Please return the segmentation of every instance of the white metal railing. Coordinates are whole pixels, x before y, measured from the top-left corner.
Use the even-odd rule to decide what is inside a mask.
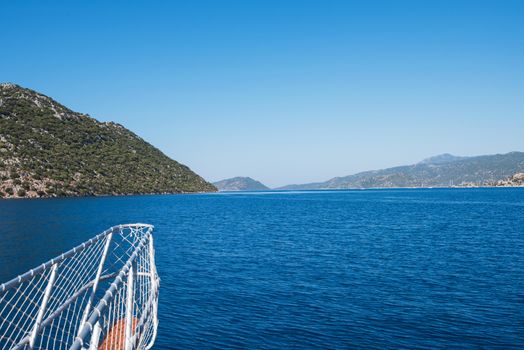
[[[0,350],[9,349],[89,349],[114,350],[150,349],[155,341],[158,323],[157,313],[159,278],[156,270],[152,232],[154,226],[145,224],[127,224],[113,227],[65,253],[5,283],[0,286]]]

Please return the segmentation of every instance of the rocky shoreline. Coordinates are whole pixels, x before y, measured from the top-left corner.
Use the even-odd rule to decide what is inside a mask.
[[[461,184],[455,187],[464,187],[468,188],[481,187],[524,187],[524,173],[518,173],[504,180],[493,181],[482,183],[476,183],[470,182]]]

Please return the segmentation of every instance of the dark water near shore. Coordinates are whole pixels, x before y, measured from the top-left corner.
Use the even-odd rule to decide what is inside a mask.
[[[275,349],[298,348],[524,348],[524,189],[491,189],[375,190],[364,191],[244,193],[227,194],[0,201],[0,283],[64,251],[115,224],[131,222],[154,223],[158,270],[161,278],[159,333],[155,348],[268,348]]]

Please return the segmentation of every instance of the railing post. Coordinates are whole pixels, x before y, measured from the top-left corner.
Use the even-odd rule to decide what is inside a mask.
[[[150,261],[149,264],[150,268],[151,288],[151,292],[153,297],[153,301],[156,298],[158,287],[158,282],[156,270],[155,258],[154,254],[155,254],[153,241],[153,237],[151,234],[149,237],[149,257]],[[157,303],[153,302],[153,321],[156,327],[158,323],[157,312]]]
[[[58,266],[58,264],[56,263],[52,265],[51,272],[44,294],[44,296],[37,315],[36,321],[31,334],[29,342],[29,349],[33,349],[35,344],[36,338],[40,330],[42,319],[44,315],[49,298],[51,294],[52,288],[56,278],[56,274]]]
[[[113,232],[111,231],[108,236],[104,247],[102,255],[92,289],[90,297],[88,301],[81,320],[80,325],[78,329],[78,334],[80,333],[86,320],[89,315],[93,301],[94,301],[95,296],[98,286],[103,268],[107,255],[112,238]]]
[[[133,346],[132,345],[132,329],[133,317],[134,295],[134,288],[133,284],[134,282],[134,278],[135,262],[133,262],[128,272],[127,285],[126,315],[125,324],[125,350],[132,350]]]
[[[100,322],[98,320],[95,325],[91,337],[89,350],[98,350],[98,347],[101,330]]]

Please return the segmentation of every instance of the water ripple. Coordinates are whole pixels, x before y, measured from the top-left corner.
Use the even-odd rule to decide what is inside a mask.
[[[26,201],[0,201],[0,228],[4,239],[0,240],[0,260],[0,277],[6,279],[112,225],[122,222],[150,222],[156,226],[155,237],[158,270],[161,278],[159,333],[155,349],[214,348],[218,349],[393,348],[524,348],[524,193],[522,189],[436,190],[399,190],[260,193],[102,198]]]

